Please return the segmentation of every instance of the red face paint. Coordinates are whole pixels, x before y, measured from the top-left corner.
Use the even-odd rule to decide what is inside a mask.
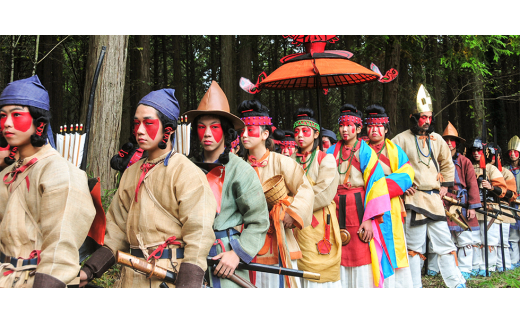
[[[247,126],[247,135],[250,137],[260,137],[260,126]],[[245,132],[243,128],[241,135],[241,138]]]
[[[223,136],[223,130],[221,126],[221,124],[212,124],[210,127],[212,134],[215,139],[216,143],[219,143],[221,140]]]
[[[454,140],[449,140],[446,142],[450,144],[452,148],[456,148],[456,141]]]
[[[134,124],[133,133],[135,137],[136,135],[141,123],[139,120],[135,120],[134,118]]]
[[[323,143],[323,148],[327,148],[326,149],[330,148],[330,142],[327,137],[327,139],[324,138]]]
[[[202,141],[204,137],[204,134],[206,130],[206,126],[202,124],[198,124],[197,129],[197,130],[199,141],[203,142]]]
[[[223,131],[221,125],[222,124],[213,124],[209,126],[213,137],[214,138],[216,143],[220,142],[223,136]],[[206,130],[206,126],[203,124],[199,124],[197,127],[199,141],[203,141]]]
[[[431,116],[423,115],[419,118],[418,122],[418,126],[421,127],[426,123],[431,124],[432,120],[432,118]]]
[[[368,132],[370,133],[374,133],[374,131],[377,131],[378,134],[381,138],[382,134],[381,128],[385,128],[384,127],[383,125],[373,125],[368,127]]]
[[[515,150],[510,150],[509,152],[509,156],[512,158],[518,158],[519,156],[519,151]]]
[[[312,133],[312,131],[310,127],[303,126],[299,126],[294,130],[295,134],[295,138],[296,137],[301,133],[299,132],[303,133],[303,136],[306,137],[310,137]]]
[[[30,112],[23,112],[15,111],[11,113],[12,120],[14,129],[19,130],[17,131],[25,132],[29,130],[31,126],[33,119],[30,114]]]
[[[157,134],[159,127],[159,119],[145,119],[143,122],[148,135],[152,140],[154,140]]]
[[[1,113],[0,116],[0,133],[4,128],[4,126],[7,119],[7,115],[5,113]]]

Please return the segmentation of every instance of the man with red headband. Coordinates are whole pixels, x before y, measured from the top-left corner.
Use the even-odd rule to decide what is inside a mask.
[[[442,198],[447,192],[448,187],[453,186],[454,178],[454,168],[449,147],[441,136],[433,131],[433,112],[431,96],[421,84],[417,97],[416,108],[410,117],[411,125],[410,129],[399,134],[391,140],[401,147],[408,156],[410,162],[415,172],[414,183],[405,193],[404,201],[407,212],[405,230],[410,265],[414,288],[422,288],[421,273],[421,259],[425,259],[427,234],[432,244],[432,252],[438,254],[438,263],[442,277],[446,285],[451,288],[465,288],[465,280],[456,264],[456,247],[451,240],[451,235],[447,224]]]
[[[516,135],[512,137],[508,143],[508,153],[510,164],[504,167],[510,170],[514,177],[516,182],[516,190],[517,194],[520,193],[520,162],[519,164],[520,156],[520,138]],[[513,269],[519,267],[520,267],[520,247],[519,243],[520,239],[520,221],[516,221],[510,225],[509,239],[511,260]],[[516,201],[514,205],[517,209],[519,204]]]
[[[391,140],[387,139],[390,135],[390,122],[384,108],[378,105],[372,105],[366,108],[367,117],[365,119],[367,137],[369,138],[369,146],[375,151],[384,172],[391,200],[392,209],[383,215],[383,223],[379,224],[385,241],[386,249],[386,263],[391,266],[395,274],[385,279],[385,288],[411,288],[413,284],[408,258],[402,217],[406,212],[401,198],[400,197],[405,191],[411,187],[414,179],[414,171],[410,164],[407,156],[399,146],[394,144]]]
[[[376,154],[365,141],[359,140],[358,136],[362,129],[362,114],[357,108],[350,104],[345,104],[340,108],[339,125],[340,141],[329,149],[333,153],[339,174],[336,196],[334,197],[340,230],[340,236],[342,241],[341,262],[340,270],[342,287],[359,288],[384,287],[384,277],[391,275],[392,269],[383,267],[381,262],[384,244],[379,225],[385,212],[390,211],[391,205],[384,173]]]

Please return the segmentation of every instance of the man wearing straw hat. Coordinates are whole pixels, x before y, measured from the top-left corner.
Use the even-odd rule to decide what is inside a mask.
[[[64,287],[75,280],[80,269],[78,251],[87,236],[96,212],[89,190],[85,172],[75,167],[62,158],[55,149],[49,122],[51,118],[48,93],[36,75],[29,78],[11,82],[0,95],[0,146],[5,148],[8,143],[11,149],[6,161],[12,164],[0,172],[0,177],[3,181],[0,185],[0,287]],[[16,152],[19,158],[15,160]]]
[[[237,136],[237,131],[245,127],[244,122],[230,112],[229,104],[226,96],[217,83],[213,81],[205,94],[196,110],[187,111],[184,115],[196,130],[191,132],[191,148],[193,159],[204,164],[197,163],[205,172],[217,202],[217,213],[213,225],[216,239],[209,253],[215,260],[220,258],[220,262],[215,269],[209,268],[211,286],[215,288],[226,287],[240,287],[229,280],[220,278],[226,278],[234,273],[249,281],[249,273],[245,270],[236,270],[239,260],[249,264],[258,252],[262,248],[269,225],[268,211],[261,184],[254,170],[241,158],[230,152],[233,142]],[[241,228],[241,233],[234,228]],[[200,151],[201,144],[203,149]]]
[[[465,288],[465,280],[457,266],[456,247],[451,240],[451,235],[447,224],[442,198],[447,192],[448,187],[453,186],[454,176],[454,168],[449,147],[439,134],[433,132],[433,110],[431,97],[421,84],[417,97],[416,108],[410,118],[411,128],[399,134],[391,140],[405,151],[415,172],[414,183],[405,193],[404,201],[407,212],[405,228],[410,267],[412,274],[414,288],[422,288],[421,273],[421,262],[427,249],[426,240],[427,234],[432,244],[432,251],[438,255],[438,262],[441,274],[446,285],[451,288]]]
[[[449,147],[455,168],[454,185],[448,188],[447,196],[458,200],[464,204],[468,204],[468,208],[453,207],[450,209],[451,204],[445,200],[444,203],[448,211],[454,213],[456,208],[460,209],[463,222],[467,223],[471,230],[464,231],[458,224],[448,219],[448,225],[451,232],[451,238],[457,247],[457,253],[458,265],[461,272],[465,279],[469,279],[472,274],[476,276],[476,271],[472,273],[473,258],[475,249],[474,248],[480,241],[479,226],[475,211],[475,209],[481,207],[479,191],[474,169],[470,160],[461,154],[459,151],[465,141],[464,139],[458,136],[458,133],[454,126],[449,122],[442,135]],[[435,275],[439,272],[436,253],[430,253],[428,256],[428,266],[427,270],[430,275]]]

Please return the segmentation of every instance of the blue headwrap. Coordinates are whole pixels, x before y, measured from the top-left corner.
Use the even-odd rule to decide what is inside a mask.
[[[330,130],[323,128],[322,129],[322,137],[325,136],[325,137],[329,137],[335,140],[336,142],[337,140],[337,138],[335,133]]]
[[[30,106],[48,111],[50,110],[49,100],[49,96],[47,91],[40,81],[37,75],[35,75],[29,78],[19,80],[9,83],[0,96],[0,107],[8,105]],[[50,124],[48,124],[47,133],[49,142],[54,149],[55,145]]]
[[[178,102],[174,95],[175,89],[166,88],[151,92],[144,97],[139,101],[139,105],[142,104],[150,106],[161,112],[163,114],[168,118],[172,120],[178,120],[180,109]],[[167,156],[164,161],[164,165],[167,166],[170,157],[172,152],[170,152]]]
[[[154,108],[162,113],[168,118],[172,120],[178,120],[180,110],[178,102],[174,94],[175,90],[167,88],[151,92],[144,97],[139,101],[139,105],[142,104],[150,106]]]

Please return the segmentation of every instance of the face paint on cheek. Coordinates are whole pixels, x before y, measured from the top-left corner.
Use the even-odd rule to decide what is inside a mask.
[[[199,124],[197,127],[197,131],[199,140],[200,141],[202,142],[206,130],[206,126],[204,125]]]
[[[429,117],[424,115],[420,117],[418,123],[419,127],[421,127],[426,123],[431,124],[432,118],[433,117]]]
[[[133,133],[135,137],[137,134],[137,132],[141,124],[141,122],[137,120],[134,120],[134,124]]]
[[[23,132],[25,132],[29,130],[31,126],[33,119],[30,114],[30,112],[14,112],[12,113],[12,117],[13,127],[17,130]]]
[[[0,118],[0,130],[1,132],[4,128],[5,123],[7,119],[6,115],[1,115]]]
[[[330,142],[323,142],[323,147],[326,148],[330,148]]]
[[[217,144],[218,143],[221,141],[221,140],[223,136],[223,131],[221,125],[222,124],[214,124],[210,126],[210,127],[212,134]]]
[[[248,126],[247,129],[249,138],[250,137],[256,137],[256,138],[260,137],[260,126]]]
[[[518,158],[519,156],[519,152],[515,150],[510,150],[509,152],[509,156],[512,158]]]
[[[449,140],[449,142],[452,148],[456,148],[456,142],[453,140]]]
[[[310,137],[312,132],[311,133],[311,129],[308,127],[303,127],[302,131],[305,138],[306,137]]]
[[[289,154],[290,155],[292,155],[294,152],[295,148],[294,147],[290,147],[288,148]]]
[[[147,119],[143,121],[148,135],[152,140],[154,140],[157,134],[159,127],[159,119]]]

